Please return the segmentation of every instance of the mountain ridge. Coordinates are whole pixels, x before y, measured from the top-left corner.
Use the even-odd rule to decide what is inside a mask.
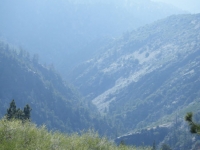
[[[183,13],[184,12],[163,4],[158,3],[148,0],[144,1],[130,0],[126,1],[122,0],[116,1],[73,1],[70,0],[66,1],[59,1],[49,0],[48,2],[36,0],[32,2],[20,0],[18,2],[8,1],[0,2],[0,20],[3,24],[0,24],[0,33],[3,38],[7,38],[9,43],[12,43],[16,45],[20,45],[26,49],[32,54],[36,53],[40,55],[40,61],[48,63],[48,64],[53,63],[57,69],[64,77],[68,75],[69,70],[72,70],[74,66],[84,60],[86,60],[96,52],[94,48],[100,44],[105,45],[108,41],[103,39],[111,39],[133,29],[145,24],[170,15],[173,14]]]
[[[93,107],[91,103],[87,102],[83,102],[81,97],[79,93],[73,87],[68,85],[55,70],[53,66],[49,66],[41,65],[38,61],[38,56],[36,55],[32,56],[26,51],[22,49],[14,48],[4,42],[0,42],[0,71],[1,69],[0,80],[1,83],[0,88],[0,116],[2,117],[6,114],[6,110],[8,107],[12,99],[14,99],[18,107],[21,107],[27,104],[29,104],[32,109],[31,116],[31,120],[38,125],[45,124],[49,130],[59,130],[63,132],[80,132],[81,130],[85,130],[93,128],[97,130],[101,134],[105,134],[105,128],[112,134],[114,129],[107,123],[105,118],[100,117],[93,109],[93,113],[90,109]]]
[[[114,42],[101,54],[92,59],[85,62],[75,69],[72,80],[86,98],[93,102],[102,114],[107,114],[111,116],[116,116],[112,119],[118,121],[116,122],[125,126],[121,128],[128,128],[130,129],[144,127],[149,123],[157,120],[167,113],[171,113],[177,109],[178,106],[185,108],[189,103],[186,96],[193,102],[192,97],[182,92],[189,89],[185,86],[191,82],[190,80],[187,84],[185,73],[190,78],[196,80],[198,85],[199,81],[197,77],[198,71],[199,57],[199,44],[200,36],[198,31],[200,30],[200,14],[193,15],[187,14],[185,15],[175,15],[140,28],[118,39]],[[196,90],[192,89],[197,85],[191,85],[190,93],[194,93],[191,89],[198,93],[198,87]],[[193,66],[191,62],[194,58],[194,70],[189,68]],[[179,96],[175,92],[179,86],[180,89]],[[141,117],[135,120],[130,116],[140,116]],[[85,70],[81,70],[80,74],[76,72],[80,68],[85,68]],[[188,72],[183,68],[187,66],[188,68]],[[184,80],[180,82],[181,76]],[[170,100],[166,99],[167,95]],[[179,83],[183,84],[181,87]]]

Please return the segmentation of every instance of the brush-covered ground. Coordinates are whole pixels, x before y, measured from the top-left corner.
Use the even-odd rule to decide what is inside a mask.
[[[122,144],[118,146],[104,137],[100,137],[98,134],[92,131],[88,131],[81,134],[75,133],[70,135],[54,131],[48,131],[45,127],[45,126],[38,127],[34,124],[30,122],[27,122],[23,123],[19,120],[13,120],[9,121],[5,119],[1,119],[0,122],[0,149],[5,150],[141,150],[139,149],[145,150],[149,150],[152,148],[148,147],[140,147],[142,148],[126,146]]]

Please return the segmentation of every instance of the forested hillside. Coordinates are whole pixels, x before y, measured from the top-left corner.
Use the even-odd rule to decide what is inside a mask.
[[[31,116],[32,121],[39,125],[45,124],[48,129],[53,129],[60,130],[64,132],[80,131],[86,129],[93,128],[97,130],[101,133],[105,133],[104,130],[111,131],[111,127],[109,126],[105,120],[104,121],[94,112],[89,111],[89,107],[92,108],[91,104],[81,101],[81,98],[74,88],[71,87],[63,81],[59,74],[57,74],[53,66],[45,66],[38,63],[38,59],[37,55],[30,56],[28,52],[24,50],[16,48],[13,48],[9,45],[2,42],[0,44],[0,68],[1,72],[0,77],[0,116],[2,117],[6,114],[6,110],[8,107],[12,99],[14,99],[18,107],[26,106],[26,103],[30,105],[32,109]]]
[[[118,144],[127,144],[139,146],[143,145],[162,147],[164,142],[166,147],[170,147],[174,150],[194,150],[200,139],[196,136],[191,135],[184,120],[185,113],[192,111],[195,115],[196,121],[200,120],[200,26],[200,14],[188,14],[176,15],[184,12],[169,5],[150,0],[62,0],[58,1],[52,0],[45,1],[39,0],[30,1],[20,0],[16,1],[8,0],[1,0],[0,5],[0,111],[0,117],[3,118],[10,103],[14,98],[17,106],[21,108],[27,104],[32,108],[30,120],[38,125],[46,124],[47,130],[56,130],[69,133],[77,132],[79,134],[82,130],[93,129],[101,135],[107,135]],[[41,129],[33,128],[36,132]],[[14,125],[20,123],[13,121]],[[5,123],[4,118],[0,123]]]
[[[105,52],[81,64],[72,72],[73,76],[71,78],[75,86],[77,86],[81,92],[86,98],[91,100],[102,114],[107,114],[119,127],[123,132],[152,127],[164,124],[173,124],[176,118],[180,118],[183,123],[183,118],[187,111],[199,112],[200,82],[199,76],[200,72],[200,43],[200,14],[194,15],[175,15],[130,32],[104,47],[101,47]]]

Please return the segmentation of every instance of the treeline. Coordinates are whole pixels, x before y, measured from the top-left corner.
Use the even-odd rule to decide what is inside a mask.
[[[79,132],[83,130],[94,129],[99,132],[100,135],[105,135],[114,136],[115,129],[108,119],[104,118],[97,113],[92,103],[88,101],[82,101],[82,98],[77,90],[72,86],[62,79],[60,75],[56,71],[53,67],[49,67],[45,65],[38,63],[38,55],[32,56],[26,51],[21,48],[16,48],[10,45],[0,41],[0,68],[1,72],[0,77],[0,117],[3,117],[6,111],[6,108],[10,102],[10,98],[11,99],[15,98],[15,101],[19,107],[26,107],[22,109],[15,108],[12,110],[8,110],[8,114],[7,117],[15,118],[20,118],[25,119],[29,118],[27,110],[29,111],[27,104],[31,104],[31,108],[35,111],[32,112],[31,119],[34,122],[39,125],[45,124],[49,130],[58,130],[70,133],[75,132]]]
[[[32,109],[31,108],[28,104],[25,106],[23,110],[22,110],[19,108],[17,108],[14,100],[12,100],[11,104],[10,102],[10,106],[7,110],[7,112],[5,116],[7,117],[5,118],[9,120],[14,119],[18,119],[23,121],[30,120],[30,114]]]

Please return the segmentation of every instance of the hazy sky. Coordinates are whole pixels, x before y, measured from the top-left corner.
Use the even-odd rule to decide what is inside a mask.
[[[154,1],[158,1],[171,4],[177,7],[190,12],[193,13],[200,13],[200,0],[151,0]]]

